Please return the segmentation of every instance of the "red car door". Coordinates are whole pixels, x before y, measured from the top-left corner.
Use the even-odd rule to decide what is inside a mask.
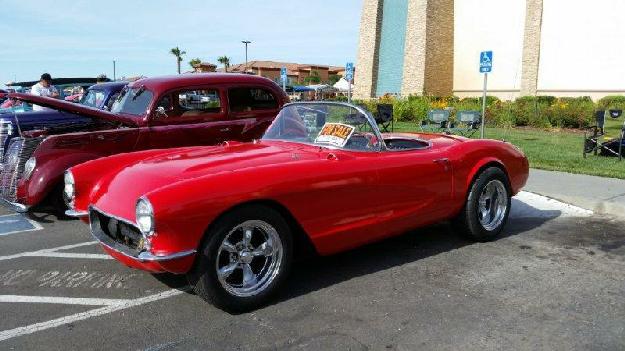
[[[418,225],[436,222],[449,216],[452,192],[452,178],[453,170],[445,153],[440,150],[430,149],[416,149],[412,150],[389,150],[381,152],[378,164],[379,180],[379,185],[377,193],[384,216],[380,218],[383,225],[396,231],[402,231],[413,228]]]
[[[266,87],[241,85],[243,86],[229,86],[228,94],[229,119],[231,123],[228,129],[224,131],[228,134],[228,138],[235,140],[242,139],[247,141],[259,138],[263,135],[265,129],[269,126],[280,110],[280,101],[276,93]]]
[[[203,145],[209,145],[219,143],[227,138],[226,132],[230,130],[230,122],[227,118],[227,110],[223,101],[225,101],[223,91],[215,87],[206,86],[181,89],[169,92],[160,97],[149,119],[149,148],[166,148],[182,146]]]

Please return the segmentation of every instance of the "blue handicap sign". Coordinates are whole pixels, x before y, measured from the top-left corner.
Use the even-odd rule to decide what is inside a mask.
[[[346,65],[346,67],[345,71],[346,71],[345,75],[345,79],[352,82],[353,78],[354,67],[352,62],[348,62]]]
[[[287,80],[287,71],[286,67],[282,67],[280,72],[281,78],[282,81],[286,82]]]
[[[480,70],[480,73],[488,73],[492,71],[493,62],[492,64],[493,56],[493,52],[491,51],[482,51],[480,54],[480,62],[479,66]]]
[[[38,230],[42,227],[34,225],[29,219],[20,214],[14,214],[8,215],[0,216],[0,236],[18,233],[21,232]]]

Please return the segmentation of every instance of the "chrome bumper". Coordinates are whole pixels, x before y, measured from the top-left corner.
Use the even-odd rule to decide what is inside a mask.
[[[82,211],[69,210],[65,211],[65,215],[71,217],[75,217],[79,218],[84,217],[88,217],[89,215],[90,214],[86,211]]]
[[[110,237],[100,229],[100,224],[90,215],[90,227],[92,235],[100,244],[113,251],[134,260],[142,262],[167,261],[186,257],[195,254],[197,250],[190,250],[177,252],[167,255],[154,255],[146,251],[137,252],[129,247],[122,244]],[[100,211],[98,212],[102,213],[104,212]]]
[[[29,206],[15,202],[12,202],[8,200],[4,199],[1,200],[12,210],[19,213],[24,213],[28,211],[29,210]]]

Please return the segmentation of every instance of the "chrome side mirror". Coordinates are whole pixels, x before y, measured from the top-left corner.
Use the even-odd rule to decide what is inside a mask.
[[[155,113],[155,117],[158,118],[167,118],[168,116],[164,107],[160,106],[156,108]]]

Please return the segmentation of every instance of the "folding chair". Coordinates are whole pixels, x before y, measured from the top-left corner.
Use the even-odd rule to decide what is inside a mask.
[[[426,120],[422,121],[421,126],[421,131],[438,132],[448,132],[449,124],[450,110],[429,110]]]
[[[394,128],[393,121],[393,104],[378,104],[376,113],[375,118],[376,123],[381,126],[382,132],[389,132],[388,128],[390,127],[392,132]]]
[[[453,127],[453,131],[457,132],[466,137],[470,137],[474,135],[479,129],[481,124],[481,115],[480,111],[470,110],[457,111],[458,125]]]
[[[625,121],[620,132],[619,138],[615,139],[606,140],[604,128],[605,124],[605,111],[601,110],[595,112],[596,125],[588,128],[592,132],[589,136],[587,130],[584,134],[584,146],[583,155],[585,159],[589,153],[599,154],[603,156],[617,156],[621,161],[623,156],[625,139]],[[622,110],[609,110],[609,114],[611,118],[618,118],[622,115]]]

